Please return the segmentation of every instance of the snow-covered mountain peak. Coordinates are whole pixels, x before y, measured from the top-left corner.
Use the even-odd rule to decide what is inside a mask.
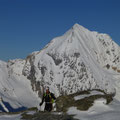
[[[100,34],[96,32],[89,31],[89,30],[77,24],[74,25],[74,26],[63,35],[59,37],[55,38],[42,50],[41,51],[31,55],[27,60],[23,70],[23,74],[34,83],[34,88],[34,89],[38,89],[35,87],[38,82],[39,84],[44,84],[49,86],[54,90],[52,91],[58,92],[55,94],[68,94],[76,92],[81,90],[94,89],[99,89],[103,90],[107,92],[114,92],[114,88],[112,85],[112,79],[111,75],[108,75],[103,68],[104,66],[108,70],[108,66],[110,66],[111,70],[114,65],[112,61],[113,57],[112,56],[108,56],[106,50],[110,50],[111,52],[111,47],[115,46],[114,47],[115,52],[110,54],[113,54],[117,56],[116,48],[118,49],[115,44],[113,41],[111,44],[111,39],[108,35],[104,34]],[[116,61],[116,64],[119,65],[119,61]],[[35,83],[32,81],[36,81]]]
[[[72,28],[72,29],[77,30],[79,29],[80,30],[86,31],[87,29],[86,28],[82,26],[77,23],[75,23]]]
[[[50,43],[51,44],[49,44],[44,48],[47,48],[46,51],[59,53],[64,54],[66,51],[66,54],[68,54],[74,51],[80,51],[80,44],[83,42],[86,44],[88,43],[86,42],[87,41],[89,41],[89,36],[91,37],[93,36],[90,36],[90,31],[89,31],[85,28],[77,24],[74,25],[74,26],[63,35],[59,37],[53,39]],[[86,39],[86,36],[88,36],[88,38]],[[86,41],[85,42],[84,40],[86,40]]]
[[[2,76],[0,79],[1,84],[0,85],[0,93],[1,97],[4,93],[4,99],[9,101],[9,103],[14,104],[12,101],[15,99],[16,103],[15,107],[20,105],[27,106],[33,106],[39,102],[39,99],[42,95],[45,86],[49,86],[51,91],[55,93],[56,96],[74,93],[80,91],[96,89],[102,90],[107,93],[115,94],[116,84],[115,79],[111,73],[115,73],[119,75],[120,73],[120,47],[111,39],[109,35],[96,32],[89,31],[89,30],[83,27],[78,24],[76,24],[63,35],[59,37],[57,37],[50,41],[50,43],[44,47],[41,51],[36,51],[27,56],[25,60],[18,59],[14,60],[11,60],[6,63],[0,61],[0,75]],[[22,95],[24,98],[20,98]],[[19,97],[19,102],[17,101]],[[119,87],[116,88],[119,90]],[[18,94],[20,91],[20,95]],[[23,92],[26,91],[27,93]],[[9,99],[10,96],[10,100]]]

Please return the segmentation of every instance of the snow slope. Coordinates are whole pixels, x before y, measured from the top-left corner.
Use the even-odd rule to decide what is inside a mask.
[[[71,107],[68,111],[67,113],[71,115],[71,114],[76,116],[74,117],[80,120],[120,120],[120,102],[119,102],[115,100],[109,105],[104,104],[106,103],[106,100],[104,99],[99,99],[95,101],[93,106],[87,111],[80,111],[75,108],[76,107]]]
[[[23,76],[21,71],[23,66],[21,65],[24,63],[23,60],[15,60],[15,63],[11,63],[10,61],[7,63],[0,61],[0,76],[1,74],[0,81],[0,97],[2,98],[1,105],[5,107],[4,102],[8,102],[13,109],[16,109],[24,106],[25,107],[32,107],[39,103],[39,98],[38,100],[37,94],[35,94],[32,90],[31,84],[29,80],[28,80]],[[4,110],[7,112],[7,111],[5,108]]]

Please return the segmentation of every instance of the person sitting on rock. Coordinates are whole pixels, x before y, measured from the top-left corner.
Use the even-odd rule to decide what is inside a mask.
[[[53,93],[52,94],[49,90],[49,86],[48,88],[47,86],[46,91],[43,95],[42,102],[40,103],[40,107],[45,101],[45,106],[44,111],[50,111],[48,112],[52,111],[52,108],[53,104],[55,99],[56,101],[56,98]]]

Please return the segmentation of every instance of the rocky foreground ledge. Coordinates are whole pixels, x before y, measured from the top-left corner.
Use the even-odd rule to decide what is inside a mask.
[[[38,112],[34,114],[33,115],[28,113],[23,113],[22,116],[21,120],[78,120],[73,118],[75,116],[64,114],[66,113],[52,112],[53,113],[45,112]]]

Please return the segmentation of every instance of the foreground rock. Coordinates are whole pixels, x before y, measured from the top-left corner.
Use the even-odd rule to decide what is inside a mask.
[[[103,91],[99,90],[92,90],[87,91],[84,91],[69,95],[63,96],[58,97],[56,101],[56,107],[57,111],[62,112],[60,111],[64,112],[68,112],[66,111],[71,107],[77,107],[77,109],[82,111],[86,111],[91,107],[92,107],[95,100],[102,98],[106,100],[106,104],[109,104],[113,99],[114,94],[107,94]]]
[[[24,113],[22,114],[22,118],[20,119],[25,120],[76,120],[78,119],[74,119],[72,115],[71,116],[64,113],[54,112],[55,113],[42,112],[38,112],[36,113],[32,115],[33,114]]]

